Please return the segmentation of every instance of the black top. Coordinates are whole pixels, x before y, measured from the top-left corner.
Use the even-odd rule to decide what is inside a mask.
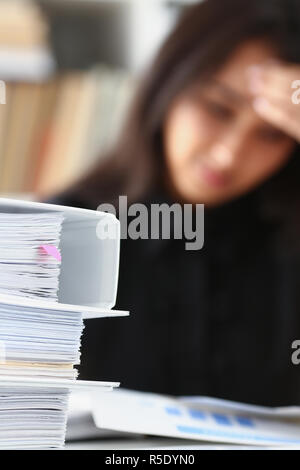
[[[178,395],[205,395],[270,406],[300,404],[300,367],[292,364],[292,342],[300,337],[299,269],[297,260],[293,257],[276,255],[271,242],[273,234],[272,228],[257,215],[250,198],[246,197],[217,209],[205,211],[205,244],[201,251],[185,251],[185,240],[121,240],[121,249],[119,287],[116,308],[130,310],[131,317],[87,321],[83,341],[80,374],[81,379],[121,381],[123,387],[139,390]],[[59,197],[49,202],[66,205],[96,209],[101,200],[93,205],[72,197]],[[164,196],[150,200],[163,202]]]

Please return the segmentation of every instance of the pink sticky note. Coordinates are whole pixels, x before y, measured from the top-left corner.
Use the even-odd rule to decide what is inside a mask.
[[[59,261],[61,261],[61,255],[59,251],[56,247],[57,246],[47,245],[43,245],[39,247],[47,254],[53,257]]]

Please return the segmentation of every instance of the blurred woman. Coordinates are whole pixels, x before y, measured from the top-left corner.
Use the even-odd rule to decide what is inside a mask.
[[[187,9],[143,79],[122,134],[112,153],[79,182],[51,201],[61,204],[96,209],[100,203],[109,202],[118,207],[118,195],[127,195],[128,203],[141,202],[150,207],[152,203],[205,203],[205,242],[202,251],[185,250],[185,240],[122,240],[119,286],[117,308],[131,310],[131,318],[95,321],[87,323],[80,376],[89,379],[119,379],[124,387],[161,393],[206,395],[266,405],[297,404],[300,400],[300,370],[292,361],[292,342],[300,337],[299,258],[300,107],[297,103],[297,90],[291,87],[300,76],[300,6],[297,0],[207,0]]]

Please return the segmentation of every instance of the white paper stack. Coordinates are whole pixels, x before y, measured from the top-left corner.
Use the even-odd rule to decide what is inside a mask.
[[[100,382],[78,381],[70,384],[70,380],[58,379],[43,379],[1,376],[0,385],[0,449],[37,449],[60,448],[64,445],[66,429],[66,417],[70,390],[106,392],[119,385],[118,383]]]
[[[59,309],[54,310],[50,308],[30,305],[16,305],[0,298],[0,342],[4,356],[4,360],[0,361],[0,372],[13,376],[25,375],[25,376],[75,378],[78,372],[72,366],[79,364],[80,354],[80,339],[83,328],[83,313]]]
[[[84,318],[126,315],[128,313],[110,311],[112,300],[107,294],[116,295],[118,258],[118,239],[107,247],[96,236],[95,226],[104,214],[49,205],[0,199],[0,449],[19,449],[60,448],[64,445],[68,399],[71,388],[96,389],[101,392],[113,390],[119,383],[76,381],[77,371],[74,366],[80,362],[80,340],[84,326]],[[99,249],[109,253],[109,263],[102,267],[103,274],[110,273],[101,277],[102,283],[94,282],[95,295],[99,289],[108,304],[107,308],[95,305],[94,294],[89,295],[90,283],[80,284],[80,291],[76,286],[76,270],[82,274],[84,265],[85,276],[94,276],[89,260],[91,245],[95,254]],[[82,294],[91,300],[86,306],[71,304],[70,298],[77,300]],[[115,220],[108,218],[110,223],[115,224]]]
[[[66,424],[65,421],[65,411],[68,405],[68,389],[52,389],[36,387],[23,387],[18,384],[16,386],[12,385],[5,387],[1,384],[0,399],[0,449],[19,449],[60,448],[63,444]]]
[[[77,373],[73,365],[79,363],[80,338],[83,330],[82,313],[47,308],[36,303],[27,305],[16,301],[15,296],[19,298],[41,299],[46,298],[49,302],[57,301],[60,269],[60,260],[43,251],[42,246],[55,247],[58,251],[63,218],[63,213],[21,214],[0,213],[0,295],[0,346],[0,448],[58,448],[63,445],[66,425],[66,414],[69,392],[69,388],[58,388],[40,387],[47,378],[76,379]],[[37,378],[42,382],[29,387],[24,385],[24,381]],[[10,294],[11,298],[7,298],[4,294]],[[6,377],[11,381],[5,384]]]
[[[22,214],[0,213],[0,293],[33,298],[39,297],[57,301],[57,296],[60,268],[60,261],[46,253],[42,248],[44,246],[50,246],[58,249],[63,218],[63,214],[59,212],[52,213]]]

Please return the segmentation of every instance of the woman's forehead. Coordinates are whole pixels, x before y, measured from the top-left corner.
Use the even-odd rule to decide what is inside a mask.
[[[262,40],[250,40],[242,44],[234,51],[216,73],[214,77],[218,82],[242,95],[248,94],[248,88],[247,71],[250,67],[265,64],[276,58],[276,54],[268,44]]]

